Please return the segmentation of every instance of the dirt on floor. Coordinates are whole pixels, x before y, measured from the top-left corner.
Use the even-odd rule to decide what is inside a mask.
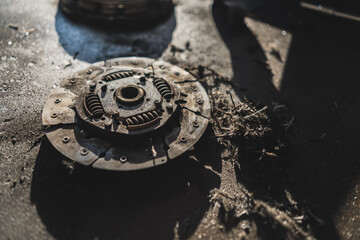
[[[153,28],[131,32],[96,27],[67,18],[58,8],[58,2],[53,0],[19,1],[3,0],[0,4],[0,138],[0,239],[334,239],[360,239],[360,220],[359,137],[360,103],[358,97],[360,85],[358,24],[299,10],[259,16],[230,18],[227,10],[210,0],[176,1],[174,14]],[[185,69],[195,76],[207,90],[212,104],[211,123],[204,136],[191,152],[164,166],[144,171],[121,173],[98,170],[75,164],[56,151],[42,133],[41,110],[52,89],[57,87],[62,79],[95,62],[122,56],[142,56],[162,59]]]

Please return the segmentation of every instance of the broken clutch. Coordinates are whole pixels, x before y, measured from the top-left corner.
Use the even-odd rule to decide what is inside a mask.
[[[210,103],[207,93],[200,83],[188,72],[178,67],[165,62],[147,58],[131,57],[127,58],[118,58],[94,64],[87,68],[62,81],[61,86],[53,91],[45,105],[42,116],[42,120],[48,139],[57,150],[70,159],[84,165],[90,165],[96,168],[123,171],[142,169],[148,168],[163,164],[179,156],[187,151],[200,139],[207,127],[210,116]]]

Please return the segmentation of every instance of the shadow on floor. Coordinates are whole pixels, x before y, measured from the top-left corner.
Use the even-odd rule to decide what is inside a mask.
[[[287,168],[276,178],[266,182],[254,175],[248,179],[240,177],[244,184],[260,198],[265,199],[274,198],[285,204],[284,189],[289,190],[297,202],[302,204],[312,211],[311,215],[319,217],[325,221],[324,225],[313,219],[312,228],[316,236],[322,239],[339,239],[339,233],[332,219],[350,189],[350,185],[359,175],[359,143],[355,140],[360,132],[356,124],[360,121],[358,93],[360,89],[360,72],[358,59],[360,51],[360,36],[357,31],[359,24],[312,13],[299,9],[280,9],[284,14],[275,11],[263,12],[256,18],[269,24],[292,33],[292,40],[284,70],[281,87],[279,91],[274,88],[271,81],[271,74],[265,65],[260,66],[255,63],[267,61],[261,49],[248,47],[252,50],[247,52],[245,46],[257,41],[245,25],[241,15],[233,14],[231,25],[226,18],[228,10],[215,2],[213,8],[214,20],[223,39],[231,53],[234,75],[234,83],[237,90],[246,88],[246,92],[238,91],[239,96],[245,96],[268,105],[273,100],[287,104],[290,111],[295,117],[295,130],[291,153],[285,164]],[[246,171],[246,158],[241,171]],[[343,216],[349,219],[353,216]]]
[[[153,26],[149,26],[144,30],[137,29],[133,30],[125,26],[110,26],[105,24],[91,25],[85,23],[68,17],[58,8],[55,18],[55,27],[59,37],[59,42],[66,52],[70,55],[75,57],[80,60],[91,63],[105,60],[117,57],[128,56],[137,56],[155,58],[160,57],[172,39],[172,34],[176,26],[176,22],[175,13],[172,14],[162,22]]]
[[[72,175],[62,162],[65,158],[52,147],[48,140],[44,140],[41,145],[33,175],[31,191],[31,202],[35,204],[39,215],[50,233],[57,239],[174,239],[176,226],[178,225],[178,234],[182,240],[191,235],[196,229],[205,212],[209,209],[209,191],[220,184],[219,176],[208,170],[204,169],[201,165],[185,156],[164,166],[148,170],[132,172],[115,172],[99,170],[84,166],[76,165]],[[205,141],[197,146],[201,154],[196,155],[198,159],[211,166],[217,171],[221,172],[221,162],[211,162],[212,156],[217,156],[221,149],[206,149],[209,143]]]

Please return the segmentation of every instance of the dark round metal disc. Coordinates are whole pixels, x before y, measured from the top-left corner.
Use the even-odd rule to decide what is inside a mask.
[[[123,171],[141,169],[157,166],[177,157],[185,152],[198,141],[206,129],[210,115],[210,103],[206,91],[189,73],[180,68],[165,62],[147,58],[130,57],[120,58],[94,64],[87,68],[62,81],[60,88],[54,90],[44,107],[42,119],[46,129],[46,134],[52,144],[63,154],[74,161],[97,168]]]
[[[63,11],[68,14],[75,17],[81,18],[84,20],[91,20],[97,22],[105,22],[109,23],[114,22],[125,22],[131,24],[146,24],[150,21],[163,17],[172,12],[173,6],[172,0],[60,0],[60,6]]]

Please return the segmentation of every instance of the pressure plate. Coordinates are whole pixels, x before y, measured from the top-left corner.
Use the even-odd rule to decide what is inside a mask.
[[[42,116],[43,123],[48,138],[55,148],[68,158],[84,165],[90,165],[96,168],[123,171],[148,168],[163,164],[179,156],[190,149],[199,139],[206,129],[210,115],[210,103],[206,91],[196,79],[185,70],[165,62],[147,58],[130,57],[113,59],[105,62],[96,63],[66,79],[61,82],[61,87],[54,90],[45,105]]]
[[[172,12],[173,6],[172,0],[60,0],[60,8],[66,13],[72,16],[81,18],[85,20],[92,20],[100,22],[119,22],[138,23],[145,24],[149,21],[163,17]]]

